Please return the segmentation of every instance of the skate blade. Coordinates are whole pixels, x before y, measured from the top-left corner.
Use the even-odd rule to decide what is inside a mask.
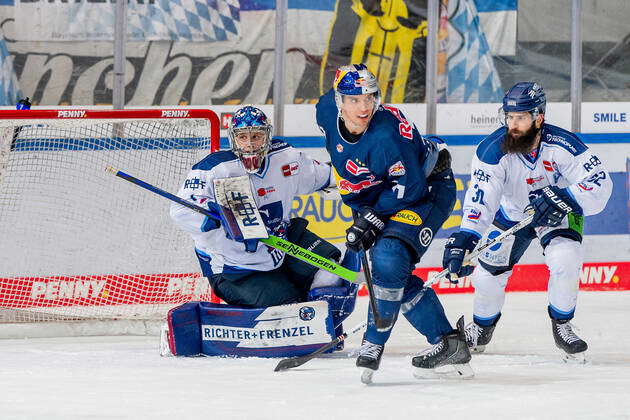
[[[371,369],[363,368],[363,370],[361,376],[361,382],[366,385],[368,385],[372,384],[373,380],[373,376],[375,372],[375,371]]]
[[[438,367],[433,369],[415,368],[413,374],[415,378],[420,379],[472,379],[474,376],[474,372],[468,363],[463,364],[449,365]]]
[[[568,364],[585,364],[588,362],[586,358],[586,351],[584,352],[572,354],[564,353],[563,351],[563,361]]]

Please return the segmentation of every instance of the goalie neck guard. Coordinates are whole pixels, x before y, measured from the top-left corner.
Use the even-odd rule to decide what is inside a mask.
[[[237,111],[231,119],[228,134],[231,149],[241,161],[245,169],[249,173],[255,173],[260,169],[270,148],[271,140],[272,126],[266,115],[258,108],[251,106],[245,106]]]

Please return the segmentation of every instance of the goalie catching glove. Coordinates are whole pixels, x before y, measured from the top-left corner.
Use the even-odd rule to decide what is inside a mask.
[[[562,189],[555,186],[548,186],[532,192],[529,195],[531,206],[534,211],[534,217],[531,224],[534,227],[546,226],[547,227],[556,227],[560,225],[567,214],[571,212],[581,212],[581,208],[569,194],[566,189]]]
[[[346,247],[354,252],[358,252],[370,249],[384,228],[385,227],[385,223],[377,213],[371,207],[362,207],[358,214],[356,216],[353,224],[346,231]]]

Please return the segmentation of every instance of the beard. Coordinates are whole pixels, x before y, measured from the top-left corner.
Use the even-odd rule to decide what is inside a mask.
[[[534,121],[528,130],[524,132],[514,130],[510,130],[506,133],[505,138],[501,146],[502,151],[505,153],[519,153],[526,154],[530,152],[536,140],[536,138],[540,131],[540,128],[536,128]]]

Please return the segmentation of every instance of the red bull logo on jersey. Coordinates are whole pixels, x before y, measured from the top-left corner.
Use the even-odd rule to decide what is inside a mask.
[[[391,176],[401,176],[405,175],[406,171],[405,167],[404,166],[401,161],[399,161],[394,164],[388,169],[388,174]]]
[[[380,180],[374,181],[374,175],[369,175],[368,179],[353,183],[347,180],[342,178],[338,180],[338,187],[340,194],[357,193],[372,186],[379,184],[383,181]]]

